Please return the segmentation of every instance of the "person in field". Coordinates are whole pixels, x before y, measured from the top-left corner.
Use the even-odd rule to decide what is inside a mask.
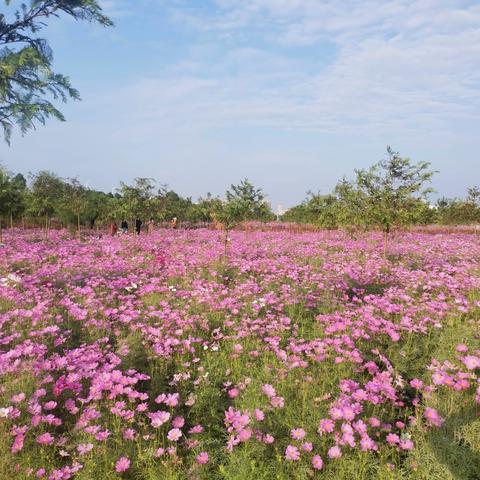
[[[135,221],[135,230],[137,235],[139,235],[141,231],[142,223],[142,222],[138,217]]]
[[[122,233],[128,233],[128,222],[125,220],[124,219],[121,223],[121,227]]]
[[[147,223],[147,229],[148,233],[153,233],[155,225],[154,219],[151,217]]]
[[[115,236],[116,235],[118,230],[118,226],[115,220],[111,220],[113,221],[110,224],[110,234],[111,236]]]
[[[173,218],[171,222],[171,226],[173,229],[177,229],[178,226],[177,221],[177,217],[173,217]]]

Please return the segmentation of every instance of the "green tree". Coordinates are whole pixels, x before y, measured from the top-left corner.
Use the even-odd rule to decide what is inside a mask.
[[[128,185],[121,181],[119,192],[121,196],[121,212],[124,217],[132,220],[136,218],[147,218],[152,214],[154,202],[155,179],[149,178],[143,178],[139,177],[134,179],[133,185]]]
[[[52,70],[53,54],[48,42],[37,35],[46,26],[49,19],[64,14],[71,16],[76,20],[85,20],[107,26],[113,25],[110,19],[104,15],[98,1],[94,0],[30,0],[29,5],[22,3],[16,10],[12,11],[10,21],[4,13],[0,14],[0,122],[5,140],[9,143],[14,124],[18,125],[23,135],[39,123],[43,125],[50,116],[62,121],[66,120],[63,115],[52,102],[58,99],[64,102],[69,98],[79,99],[79,92],[71,86],[69,78]],[[8,8],[12,0],[4,0]]]
[[[434,173],[429,168],[430,164],[426,162],[412,164],[410,159],[401,157],[398,153],[387,147],[387,158],[379,162],[368,169],[355,169],[356,177],[354,182],[343,181],[337,185],[336,193],[341,205],[339,216],[342,224],[380,228],[384,234],[384,255],[387,255],[388,234],[395,228],[415,223],[418,213],[418,201],[426,200],[428,195],[432,190],[424,185],[430,181]]]
[[[254,220],[266,221],[275,219],[275,216],[271,210],[270,206],[266,200],[262,189],[256,187],[246,179],[245,179],[236,185],[231,185],[230,190],[227,190],[226,195],[227,204],[231,202],[231,208],[241,220],[239,221]]]
[[[48,171],[42,171],[32,176],[32,181],[30,191],[30,209],[33,214],[44,218],[44,226],[45,236],[47,236],[50,225],[50,219],[58,208],[63,197],[65,185],[64,181],[55,174]]]
[[[63,210],[75,218],[78,238],[81,234],[81,217],[85,215],[88,205],[87,194],[87,190],[77,178],[71,178],[66,181],[63,188],[63,196],[61,201]]]

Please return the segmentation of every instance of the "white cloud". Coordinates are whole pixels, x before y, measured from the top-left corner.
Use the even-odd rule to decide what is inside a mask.
[[[393,132],[404,135],[436,133],[458,135],[465,124],[478,123],[480,107],[480,5],[462,0],[345,0],[341,2],[326,0],[216,0],[214,8],[193,7],[191,2],[166,2],[179,29],[197,32],[199,40],[194,56],[178,59],[178,63],[154,76],[139,79],[128,87],[114,92],[114,98],[128,98],[126,111],[149,130],[187,126],[191,128],[208,128],[238,126],[266,126],[279,128],[314,130],[325,132]]]

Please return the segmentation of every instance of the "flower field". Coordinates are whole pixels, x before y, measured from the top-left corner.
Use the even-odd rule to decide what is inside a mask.
[[[233,231],[225,259],[222,231],[161,230],[150,235],[72,239],[64,232],[52,232],[46,242],[40,232],[8,232],[0,256],[0,479],[129,479],[379,479],[472,480],[480,478],[480,238],[474,234],[431,234],[416,232],[399,234],[390,241],[388,258],[383,258],[381,235],[373,233],[353,239],[339,232]]]

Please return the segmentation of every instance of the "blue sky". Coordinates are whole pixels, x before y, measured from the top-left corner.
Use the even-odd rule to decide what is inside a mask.
[[[382,158],[387,144],[415,161],[428,160],[437,173],[433,187],[446,196],[463,196],[466,187],[480,182],[480,2],[461,0],[103,0],[101,4],[117,25],[109,30],[63,18],[51,21],[45,32],[54,50],[56,70],[70,76],[84,100],[64,105],[67,123],[51,122],[24,137],[15,135],[11,147],[0,144],[0,162],[15,172],[50,169],[66,177],[76,176],[91,187],[112,190],[121,180],[129,181],[138,176],[152,177],[183,194],[196,198],[208,191],[221,195],[228,186],[246,177],[265,190],[273,205],[290,206],[303,200],[306,190],[329,192],[340,177],[351,174],[354,168],[367,167]]]

